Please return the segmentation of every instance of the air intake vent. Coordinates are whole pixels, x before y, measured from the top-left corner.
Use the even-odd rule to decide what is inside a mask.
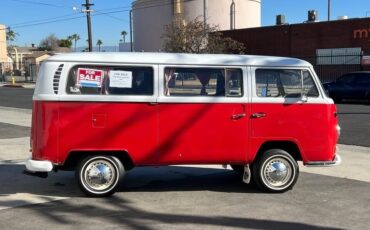
[[[64,65],[62,64],[60,65],[59,66],[54,75],[53,82],[53,89],[55,94],[59,94],[58,93],[60,78],[62,71]]]

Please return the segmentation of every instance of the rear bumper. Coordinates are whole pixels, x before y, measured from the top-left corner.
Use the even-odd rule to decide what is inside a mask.
[[[314,161],[305,163],[305,166],[312,167],[330,167],[340,165],[342,160],[341,161],[341,157],[337,154],[333,160],[334,161]]]
[[[35,172],[49,172],[53,170],[53,164],[49,161],[41,161],[29,159],[26,162],[26,168],[28,171]]]

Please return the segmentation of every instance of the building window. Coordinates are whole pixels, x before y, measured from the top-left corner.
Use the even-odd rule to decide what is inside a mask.
[[[165,68],[164,85],[164,94],[167,96],[207,96],[240,97],[243,95],[242,88],[242,71],[239,69],[213,68]]]
[[[153,69],[149,67],[103,66],[76,66],[70,71],[67,84],[67,94],[82,94],[105,95],[153,95]]]
[[[361,64],[361,58],[362,52],[361,48],[338,48],[334,49],[317,49],[316,52],[316,61],[317,65],[354,65]]]

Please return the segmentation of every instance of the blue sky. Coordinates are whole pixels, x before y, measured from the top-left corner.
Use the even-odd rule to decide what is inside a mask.
[[[53,33],[59,38],[65,38],[69,35],[76,33],[82,38],[78,42],[77,46],[85,46],[87,37],[86,20],[83,13],[80,13],[81,4],[85,3],[85,0],[1,0],[0,7],[0,23],[9,26],[19,34],[14,44],[21,46],[35,44],[39,44],[40,40]],[[93,44],[95,45],[97,39],[101,39],[104,45],[116,45],[122,37],[120,35],[122,30],[129,32],[129,12],[132,0],[90,0],[91,3],[95,4],[92,8],[96,10],[92,17]],[[313,9],[318,10],[319,19],[323,21],[327,19],[327,0],[262,0],[262,25],[266,26],[275,24],[275,15],[280,14],[285,14],[287,23],[301,23],[307,19],[307,11]],[[336,19],[337,16],[346,15],[351,18],[370,17],[370,5],[369,0],[331,0],[332,9],[331,14],[332,19]],[[56,20],[61,20],[53,23],[42,24],[44,19],[47,21]],[[209,0],[210,5],[212,1],[216,2],[219,0]],[[76,10],[72,10],[74,6]]]

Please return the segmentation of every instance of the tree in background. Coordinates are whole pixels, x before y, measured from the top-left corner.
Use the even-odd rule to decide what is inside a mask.
[[[41,40],[40,44],[39,45],[39,50],[45,51],[43,50],[49,51],[53,51],[57,50],[58,47],[59,49],[59,40],[54,34],[50,34],[49,36]]]
[[[64,47],[71,48],[72,44],[72,41],[68,38],[66,39],[60,39],[59,42],[59,47]]]
[[[80,36],[78,34],[74,34],[70,36],[69,35],[67,39],[71,40],[69,41],[74,41],[74,52],[76,52],[76,45],[78,40],[80,40]]]
[[[125,43],[125,37],[127,36],[127,32],[126,31],[122,31],[121,34],[121,35],[123,38],[123,43]]]
[[[18,35],[19,37],[19,34],[14,31],[9,29],[6,33],[6,40],[10,42],[11,43],[15,40]]]
[[[243,54],[245,50],[244,44],[227,37],[223,37],[221,32],[218,32],[218,27],[216,26],[205,25],[203,21],[196,17],[195,19],[185,24],[183,20],[176,19],[173,23],[166,26],[164,35],[162,36],[164,39],[164,47],[163,47],[166,52],[187,53],[210,53],[214,54],[227,53],[232,53]]]
[[[103,44],[102,40],[98,39],[96,45],[98,46],[98,50],[100,53],[101,45]]]

